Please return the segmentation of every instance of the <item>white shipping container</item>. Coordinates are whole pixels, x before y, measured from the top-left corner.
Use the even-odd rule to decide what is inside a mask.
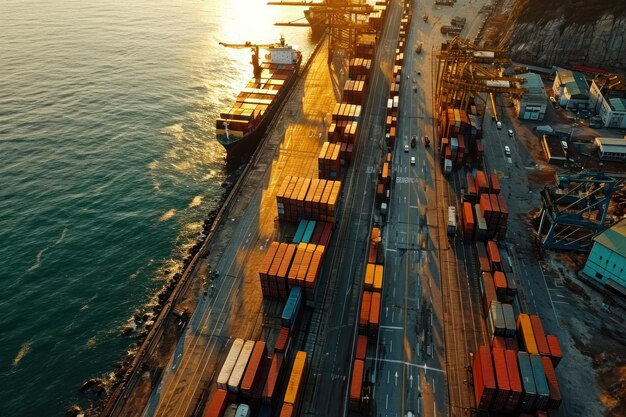
[[[487,86],[492,87],[506,88],[510,87],[510,82],[505,80],[487,80],[486,83]]]
[[[246,368],[253,349],[256,341],[250,340],[245,342],[233,369],[229,379],[227,389],[231,392],[237,393]]]
[[[227,388],[228,381],[244,344],[244,340],[240,338],[235,339],[227,356],[220,372],[217,379],[217,384],[218,388],[226,390]]]
[[[454,235],[456,232],[457,223],[456,214],[456,210],[454,206],[449,206],[448,209],[448,227],[447,231],[448,235]]]
[[[492,51],[476,51],[473,53],[474,57],[483,58],[493,58],[495,57],[495,53]]]
[[[235,415],[235,417],[249,417],[250,415],[250,408],[248,405],[244,404],[240,404]]]

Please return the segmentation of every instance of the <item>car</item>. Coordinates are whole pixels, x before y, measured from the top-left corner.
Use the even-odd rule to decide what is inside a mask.
[[[416,73],[419,75],[421,75],[421,72],[419,71]]]
[[[406,144],[404,146],[404,152],[407,152],[408,154],[409,150],[409,146],[410,145]]]
[[[424,139],[423,139],[425,147],[429,147],[430,145],[430,140],[428,136],[424,136]]]
[[[511,137],[515,136],[514,135],[513,130],[509,129],[508,131],[508,135]]]
[[[415,165],[416,163],[416,157],[412,156],[410,159],[410,163],[411,165]]]
[[[413,135],[411,141],[410,145],[413,149],[416,145],[417,141],[417,135]]]
[[[499,120],[497,123],[497,129],[502,129],[502,124]]]
[[[510,147],[508,146],[506,146],[504,147],[505,155],[510,156],[511,154]]]

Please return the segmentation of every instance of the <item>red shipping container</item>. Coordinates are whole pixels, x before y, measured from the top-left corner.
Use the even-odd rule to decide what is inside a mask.
[[[517,338],[515,337],[511,337],[513,338],[505,338],[506,348],[507,350],[511,350],[517,353],[519,350],[519,346],[517,342]]]
[[[363,335],[359,335],[357,340],[357,344],[355,358],[358,359],[365,360],[367,348],[367,337]]]
[[[463,212],[464,234],[465,241],[469,241],[473,236],[475,224],[472,207],[471,203],[467,202],[463,202]]]
[[[228,393],[226,390],[218,389],[213,393],[210,399],[204,410],[203,417],[221,417],[225,410],[228,400]]]
[[[274,404],[280,392],[280,384],[279,384],[283,367],[283,361],[284,357],[282,353],[275,353],[272,359],[263,391],[262,398],[264,404]]]
[[[507,287],[507,282],[506,277],[504,273],[500,271],[496,271],[493,273],[494,285],[499,302],[500,301],[503,303],[506,297]]]
[[[540,355],[545,356],[549,356],[550,352],[547,340],[541,321],[540,317],[536,315],[531,315],[530,318],[533,331],[537,345],[538,350]]]
[[[475,181],[477,192],[479,195],[484,193],[488,193],[489,191],[489,184],[487,180],[487,178],[483,170],[478,170],[476,173],[475,177]]]
[[[494,348],[492,352],[494,369],[496,378],[497,390],[494,396],[494,401],[492,406],[493,410],[499,411],[503,411],[505,407],[511,392],[509,378],[507,370],[507,365],[505,357],[505,350],[501,348]]]
[[[560,407],[562,400],[560,389],[552,362],[550,360],[548,357],[542,356],[542,362],[544,371],[548,385],[550,394],[549,393],[548,409],[556,410]]]
[[[503,411],[511,413],[516,409],[523,394],[523,388],[517,361],[517,355],[516,351],[506,349],[505,353],[505,357],[507,368],[507,372],[509,380],[510,393]]]
[[[500,348],[501,349],[505,349],[506,351],[506,342],[504,337],[502,336],[494,336],[492,340],[491,345],[492,349]]]
[[[479,348],[475,358],[473,367],[475,396],[477,409],[487,411],[492,401],[496,388],[495,378],[490,351],[488,346],[482,345]]]
[[[289,327],[282,326],[280,330],[275,343],[274,348],[275,352],[285,353],[286,349],[287,350],[290,333]]]
[[[262,373],[263,361],[266,357],[267,351],[267,347],[265,341],[257,341],[254,346],[253,350],[241,381],[240,390],[242,396],[246,398],[251,398],[253,388],[257,386],[259,382],[259,375]]]
[[[501,261],[499,251],[497,245],[495,241],[490,240],[489,242],[488,240],[486,247],[489,259],[492,265],[492,268],[497,269],[499,269],[499,266]]]
[[[499,181],[497,177],[493,172],[489,176],[490,188],[491,192],[495,194],[500,194],[501,189],[500,186]]]
[[[555,369],[561,360],[563,356],[560,345],[558,339],[555,335],[547,335],[546,339],[547,339],[548,344],[550,352],[550,357],[554,367]]]
[[[483,311],[486,317],[488,316],[490,307],[493,301],[497,301],[497,297],[491,273],[487,272],[483,272],[481,275],[481,279],[483,304]]]
[[[477,250],[478,257],[479,263],[479,268],[480,272],[491,272],[491,267],[485,246],[483,242],[476,242],[475,246]]]

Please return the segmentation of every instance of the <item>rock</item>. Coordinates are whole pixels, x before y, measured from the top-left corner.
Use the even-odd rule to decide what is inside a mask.
[[[67,411],[66,410],[65,417],[77,417],[82,411],[80,407],[76,405],[72,405]]]

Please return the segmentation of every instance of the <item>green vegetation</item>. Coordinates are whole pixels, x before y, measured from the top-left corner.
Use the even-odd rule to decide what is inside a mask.
[[[593,0],[552,0],[547,2],[544,0],[518,0],[515,5],[512,14],[512,18],[520,23],[539,22],[543,22],[564,17],[565,21],[565,25],[572,24],[583,24],[595,22],[605,14],[610,13],[616,16],[626,16],[626,1],[622,0],[605,0],[601,1]]]

